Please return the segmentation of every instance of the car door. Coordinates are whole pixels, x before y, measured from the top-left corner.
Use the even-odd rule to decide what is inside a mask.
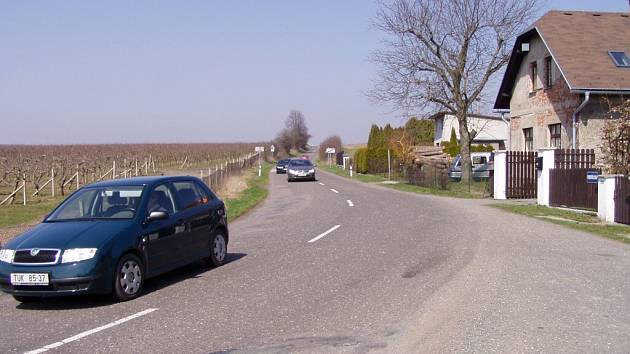
[[[156,186],[151,190],[145,208],[145,221],[152,211],[164,211],[168,213],[168,218],[164,220],[157,220],[149,222],[145,222],[144,229],[145,250],[147,258],[147,269],[149,274],[155,274],[169,270],[174,266],[179,259],[181,251],[179,245],[179,240],[186,231],[185,226],[179,214],[177,205],[174,198],[174,192],[171,186],[167,183]]]
[[[196,183],[196,181],[177,181],[172,183],[176,191],[180,205],[182,209],[181,216],[188,228],[188,232],[182,245],[182,262],[190,261],[191,262],[207,255],[209,248],[208,240],[210,231],[210,220],[211,216],[209,206],[210,201],[207,195],[202,195],[199,187]]]

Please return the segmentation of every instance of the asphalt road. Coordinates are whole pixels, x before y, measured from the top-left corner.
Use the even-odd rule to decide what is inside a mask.
[[[574,352],[630,352],[630,246],[529,218],[509,214],[484,206],[484,202],[414,195],[354,182],[320,172],[318,182],[287,183],[285,176],[272,173],[269,198],[253,212],[230,225],[229,263],[214,270],[195,264],[148,281],[145,295],[131,302],[113,304],[104,297],[57,299],[23,306],[6,295],[0,295],[0,353],[32,351],[49,348],[49,352],[81,352],[306,353],[546,352],[551,353]]]

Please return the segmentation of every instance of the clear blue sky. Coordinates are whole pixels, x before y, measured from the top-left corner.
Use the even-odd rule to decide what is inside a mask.
[[[362,92],[368,90],[375,77],[375,67],[368,61],[369,53],[380,46],[380,34],[369,25],[377,9],[373,0],[343,0],[297,1],[278,1],[0,1],[0,144],[16,144],[170,142],[220,142],[269,140],[274,137],[291,109],[300,109],[305,115],[315,143],[333,133],[338,133],[348,143],[365,142],[371,122],[399,124],[401,119],[387,109],[370,103]],[[586,1],[555,0],[547,2],[545,9],[628,11],[628,0]]]

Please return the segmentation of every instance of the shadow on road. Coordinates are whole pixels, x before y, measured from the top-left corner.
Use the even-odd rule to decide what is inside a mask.
[[[28,303],[18,303],[17,308],[23,310],[69,310],[100,307],[115,304],[111,296],[105,295],[85,295],[83,296],[71,296],[44,298],[39,301]],[[190,278],[199,278],[202,273],[215,270],[203,262],[199,261],[150,279],[146,281],[141,297],[160,290],[164,288]],[[239,260],[248,255],[243,253],[227,253],[224,266],[228,264]]]

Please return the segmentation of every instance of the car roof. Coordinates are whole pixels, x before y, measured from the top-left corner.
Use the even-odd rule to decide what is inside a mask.
[[[101,181],[89,184],[84,187],[109,187],[130,186],[149,185],[153,185],[168,182],[182,181],[194,179],[194,180],[198,180],[198,178],[193,176],[140,176],[142,177],[137,177],[118,179]]]

